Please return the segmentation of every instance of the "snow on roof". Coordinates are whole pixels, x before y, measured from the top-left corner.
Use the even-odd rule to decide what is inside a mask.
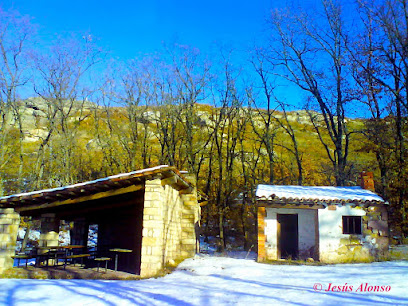
[[[87,186],[106,181],[115,180],[125,179],[137,175],[142,175],[147,172],[157,171],[163,169],[168,168],[172,168],[167,165],[161,165],[155,167],[139,170],[134,171],[110,176],[96,180],[79,183],[72,185],[54,188],[29,192],[16,194],[0,197],[0,201],[6,200],[12,198],[18,198],[36,195],[37,194],[53,192],[60,191],[77,188],[83,186]]]
[[[303,186],[281,185],[258,185],[256,195],[259,198],[263,198],[267,199],[276,197],[281,198],[304,199],[321,200],[366,201],[374,201],[385,202],[382,198],[370,190],[363,189],[360,187],[342,187],[320,186]]]

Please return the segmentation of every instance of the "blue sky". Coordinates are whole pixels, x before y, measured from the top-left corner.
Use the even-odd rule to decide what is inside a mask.
[[[187,1],[183,0],[169,1],[158,0],[146,1],[116,1],[76,0],[67,1],[31,0],[3,0],[3,8],[13,7],[23,14],[31,15],[34,23],[39,25],[39,33],[45,41],[52,38],[55,34],[62,34],[68,32],[89,32],[100,39],[100,44],[112,52],[112,56],[124,59],[132,58],[143,53],[150,53],[159,49],[164,41],[168,43],[176,41],[198,47],[201,51],[206,51],[215,43],[232,44],[237,47],[242,48],[252,45],[265,27],[265,18],[270,10],[284,1],[259,0],[251,1],[213,0],[205,1]]]
[[[162,50],[163,43],[171,44],[175,42],[189,45],[199,48],[204,54],[211,53],[216,45],[230,46],[241,51],[242,60],[238,64],[249,68],[245,51],[249,48],[262,41],[266,27],[266,20],[271,9],[284,7],[287,1],[313,10],[319,4],[320,0],[256,0],[250,1],[234,0],[215,0],[199,1],[175,0],[171,1],[157,0],[128,1],[120,0],[114,1],[98,0],[72,0],[68,1],[50,0],[3,0],[0,4],[5,9],[14,8],[24,15],[32,16],[32,23],[37,24],[39,37],[45,45],[57,37],[71,32],[78,33],[89,33],[99,39],[98,43],[104,50],[109,51],[111,57],[124,61]],[[281,87],[278,93],[290,103],[301,107],[304,102],[304,96],[295,86]]]

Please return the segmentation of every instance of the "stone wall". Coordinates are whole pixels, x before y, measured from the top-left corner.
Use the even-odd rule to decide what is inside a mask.
[[[368,262],[378,260],[383,260],[389,258],[388,217],[386,205],[372,205],[367,208],[359,207],[331,205],[323,209],[314,210],[258,207],[258,261],[273,260],[278,259],[277,240],[277,213],[290,214],[294,213],[298,214],[299,242],[299,258],[312,257],[326,263],[363,262]],[[362,235],[343,234],[342,216],[362,216]]]
[[[388,216],[387,205],[381,205],[377,206],[371,206],[366,209],[366,215],[363,219],[363,231],[364,239],[365,243],[370,246],[370,255],[376,260],[388,259],[390,255],[389,252],[389,237],[388,220]]]
[[[319,210],[320,252],[320,261],[328,263],[363,262],[369,262],[388,258],[388,235],[387,212],[386,205],[381,206],[372,206],[367,208],[344,206],[331,210],[327,208],[323,210]],[[362,216],[362,235],[343,234],[342,229],[342,216]]]
[[[199,220],[200,212],[195,189],[190,194],[183,194],[169,185],[162,186],[160,179],[146,181],[145,186],[145,191],[143,221],[141,261],[141,276],[144,277],[154,276],[168,265],[174,265],[183,259],[194,256],[196,249],[196,238],[195,227]]]
[[[266,208],[265,227],[264,233],[266,238],[265,240],[266,260],[278,260],[278,244],[277,229],[278,225],[277,218],[277,214],[298,214],[298,244],[299,258],[304,259],[316,257],[315,252],[316,241],[315,240],[316,233],[315,216],[315,210],[311,209],[301,209],[279,208]]]
[[[13,260],[11,256],[15,255],[15,251],[16,245],[17,235],[20,222],[20,215],[11,208],[0,208],[0,273],[9,268],[13,268]]]

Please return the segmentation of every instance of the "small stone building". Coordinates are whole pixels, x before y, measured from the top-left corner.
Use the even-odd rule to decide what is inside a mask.
[[[30,216],[41,220],[41,234],[39,246],[58,246],[60,219],[73,224],[71,231],[71,244],[86,245],[88,238],[88,229],[90,225],[97,225],[98,230],[97,249],[121,248],[133,251],[119,255],[119,270],[141,275],[143,277],[154,276],[167,265],[195,255],[197,244],[195,229],[199,221],[200,211],[194,179],[181,173],[173,167],[163,165],[156,167],[113,176],[69,186],[13,195],[0,198],[0,272],[13,266],[12,256],[15,252],[17,233],[21,216]]]
[[[388,257],[388,226],[387,203],[372,191],[359,187],[325,187],[293,186],[259,185],[256,192],[258,208],[258,261],[286,259],[304,259],[312,258],[321,262],[330,263],[355,262],[363,262],[384,259]],[[362,175],[363,187],[374,188],[372,173],[365,173]]]

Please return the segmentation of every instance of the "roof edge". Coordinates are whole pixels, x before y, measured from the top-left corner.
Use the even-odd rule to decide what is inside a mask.
[[[94,193],[103,192],[104,190],[98,190],[98,188],[109,186],[108,187],[112,189],[125,187],[135,183],[135,182],[145,180],[156,175],[167,173],[172,173],[178,177],[178,181],[182,187],[181,189],[193,188],[195,186],[183,176],[178,169],[173,166],[163,165],[134,171],[131,172],[118,174],[98,179],[65,186],[28,192],[21,193],[0,197],[0,207],[11,207],[19,201],[37,199],[43,197],[50,197],[58,195],[58,193],[74,193],[69,196],[74,197],[80,197],[88,190],[89,193]],[[95,187],[95,191],[91,189]]]

